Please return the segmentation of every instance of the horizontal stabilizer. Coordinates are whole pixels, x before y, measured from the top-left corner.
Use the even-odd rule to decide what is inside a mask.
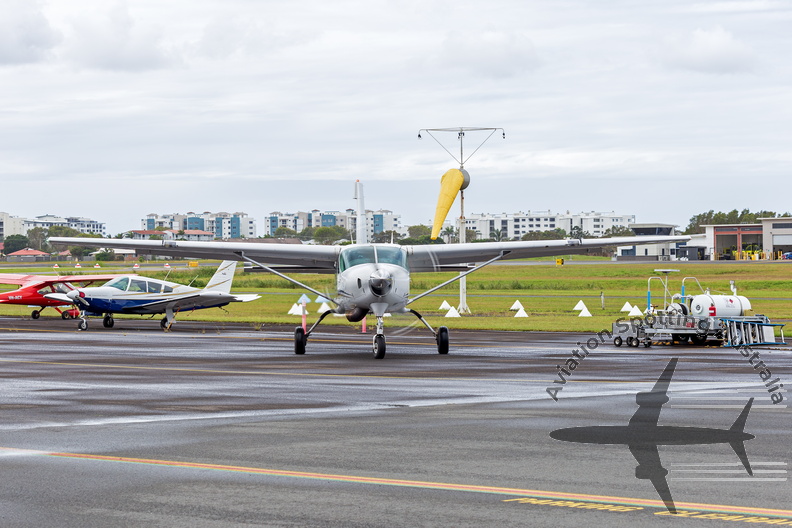
[[[238,295],[235,295],[234,301],[237,302],[248,302],[256,300],[260,298],[261,298],[261,296],[256,294],[242,294]]]

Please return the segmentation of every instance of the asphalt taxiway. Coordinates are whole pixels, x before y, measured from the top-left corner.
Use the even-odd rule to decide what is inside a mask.
[[[293,355],[291,328],[179,321],[169,333],[160,332],[156,321],[118,320],[115,328],[77,332],[73,321],[42,319],[0,318],[0,522],[4,526],[494,526],[669,526],[711,526],[727,516],[737,523],[792,523],[792,495],[789,480],[791,410],[773,402],[745,357],[730,349],[656,346],[648,349],[599,345],[574,369],[555,402],[546,391],[577,344],[593,337],[581,334],[451,331],[451,354],[438,356],[432,339],[423,328],[387,329],[388,351],[384,361],[370,357],[371,337],[346,328],[323,327],[311,338],[306,356]],[[745,430],[756,437],[745,444],[755,475],[748,476],[729,445],[662,446],[659,451],[680,516],[671,519],[649,481],[635,479],[636,461],[625,446],[564,443],[548,436],[557,428],[596,425],[625,425],[636,410],[635,393],[650,390],[671,356],[680,357],[659,424],[729,428],[750,396],[755,398]],[[792,351],[760,351],[766,366],[792,388]]]

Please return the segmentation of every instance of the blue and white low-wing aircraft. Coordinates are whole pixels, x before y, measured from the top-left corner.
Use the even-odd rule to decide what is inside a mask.
[[[98,287],[77,288],[67,293],[52,293],[45,297],[72,303],[81,310],[80,330],[88,330],[86,316],[103,316],[103,326],[111,329],[114,325],[113,314],[165,314],[160,326],[165,330],[169,330],[175,319],[175,314],[181,311],[221,307],[233,302],[249,302],[261,297],[255,294],[236,295],[230,293],[237,261],[223,261],[204,289],[200,289],[164,280],[148,278],[137,275],[121,275]]]
[[[304,354],[308,338],[323,319],[332,313],[345,314],[350,321],[361,321],[369,312],[377,318],[376,332],[373,339],[373,355],[380,360],[385,355],[384,314],[413,313],[435,335],[439,354],[449,353],[449,330],[443,326],[436,330],[417,312],[409,307],[412,302],[462,277],[498,260],[585,253],[606,246],[626,246],[690,240],[688,236],[642,236],[598,239],[580,239],[420,245],[369,244],[362,243],[346,246],[303,245],[242,242],[212,242],[79,238],[54,237],[49,239],[50,243],[105,248],[129,248],[143,254],[164,255],[199,258],[224,258],[250,262],[320,296],[328,296],[286,275],[281,271],[337,273],[336,292],[332,301],[336,306],[322,314],[319,319],[307,332],[301,327],[295,328],[295,354]],[[416,272],[443,271],[460,271],[460,267],[466,271],[418,295],[410,296],[410,274]],[[366,240],[359,230],[358,241]],[[470,268],[467,263],[482,263]],[[276,270],[273,266],[286,266]]]

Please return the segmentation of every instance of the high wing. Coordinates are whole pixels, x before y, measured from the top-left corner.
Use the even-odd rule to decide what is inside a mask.
[[[164,312],[168,308],[174,311],[180,311],[221,306],[233,302],[250,302],[261,297],[258,295],[237,295],[216,291],[199,291],[194,294],[180,297],[154,301],[143,305],[138,305],[133,308],[122,310],[131,313],[143,312],[144,313],[151,313],[160,309]]]
[[[9,284],[23,286],[38,284],[44,287],[54,284],[69,282],[76,283],[91,283],[99,281],[106,281],[114,278],[118,275],[84,275],[62,276],[31,275],[27,274],[18,274],[0,273],[0,284]]]
[[[240,254],[271,264],[293,266],[301,268],[318,268],[333,271],[341,247],[333,246],[291,244],[208,242],[157,240],[142,240],[54,237],[48,240],[56,244],[77,245],[101,248],[114,248],[135,249],[138,253],[157,255],[230,260],[240,260]]]
[[[135,249],[138,253],[186,257],[240,260],[243,256],[269,264],[295,266],[295,271],[306,270],[333,270],[341,247],[335,246],[253,243],[173,241],[169,240],[138,241],[126,239],[108,239],[53,237],[48,241],[55,244],[76,245],[104,248],[116,248]],[[585,253],[590,250],[608,246],[635,245],[669,242],[680,242],[689,240],[688,236],[642,236],[599,239],[578,239],[535,241],[494,242],[406,246],[410,271],[435,271],[441,266],[487,261],[503,254],[503,259],[511,259]]]
[[[574,239],[531,241],[489,242],[458,244],[440,244],[413,246],[408,246],[408,260],[411,271],[431,271],[440,266],[486,261],[496,257],[502,252],[506,253],[502,260],[585,253],[590,250],[610,246],[626,246],[670,242],[680,242],[690,240],[689,236],[642,236],[640,237],[627,237],[588,239]]]

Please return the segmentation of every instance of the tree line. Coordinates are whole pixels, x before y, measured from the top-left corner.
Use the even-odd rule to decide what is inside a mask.
[[[754,223],[759,223],[759,218],[775,218],[792,216],[789,212],[779,213],[764,210],[752,212],[748,209],[743,209],[742,211],[734,210],[727,212],[716,212],[713,210],[693,216],[690,220],[683,234],[699,234],[705,232],[704,225],[712,225]]]

